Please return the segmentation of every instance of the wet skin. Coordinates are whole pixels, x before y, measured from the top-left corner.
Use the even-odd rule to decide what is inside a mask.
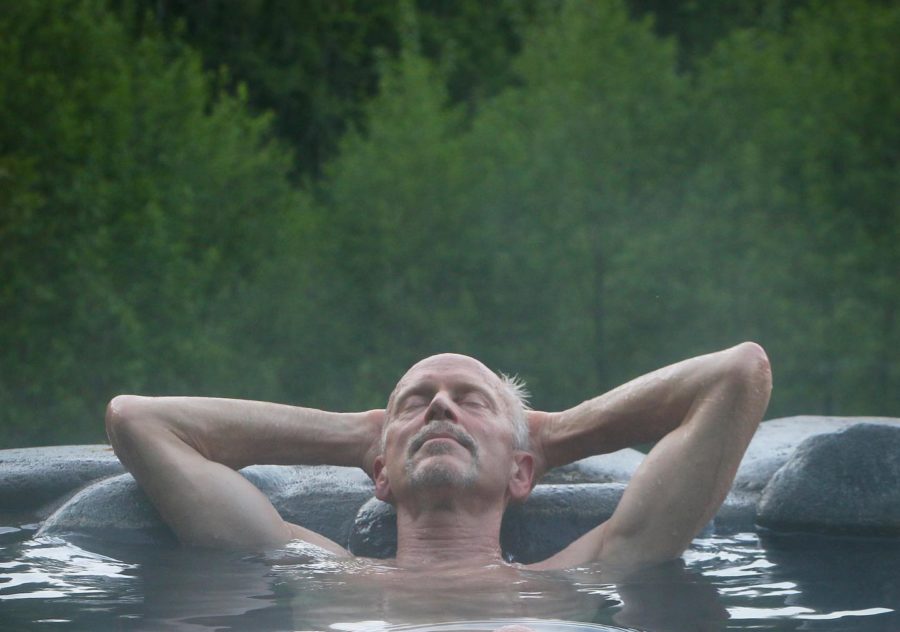
[[[325,464],[361,467],[373,478],[377,497],[395,504],[398,516],[397,566],[425,569],[448,563],[474,568],[503,563],[499,546],[500,523],[507,504],[526,499],[535,480],[549,468],[638,443],[657,442],[631,480],[613,516],[547,560],[529,567],[536,570],[567,569],[600,561],[608,569],[641,568],[677,558],[715,512],[729,488],[742,455],[766,408],[772,377],[764,351],[752,342],[671,365],[561,412],[528,411],[529,450],[515,449],[510,400],[499,377],[473,358],[452,354],[435,355],[414,365],[399,382],[385,409],[343,414],[264,402],[181,397],[173,398],[116,397],[107,408],[107,430],[114,449],[181,540],[188,544],[225,548],[260,549],[300,539],[342,556],[351,555],[342,546],[305,528],[285,522],[263,494],[234,470],[250,464]]]

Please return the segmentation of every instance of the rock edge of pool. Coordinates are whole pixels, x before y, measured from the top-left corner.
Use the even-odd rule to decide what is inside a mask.
[[[866,536],[900,536],[900,419],[885,417],[845,417],[799,416],[764,421],[751,443],[739,469],[730,493],[705,532],[727,533],[760,530]],[[39,524],[38,535],[77,535],[124,543],[172,543],[174,538],[130,475],[126,473],[108,445],[81,445],[0,450],[0,512],[5,524]],[[500,541],[509,557],[524,563],[546,558],[612,514],[631,476],[645,455],[631,448],[593,457],[547,472],[525,504],[510,507],[504,519]],[[396,517],[391,506],[374,499],[372,483],[360,469],[328,466],[251,466],[240,471],[269,497],[283,518],[309,528],[347,546],[356,554],[374,557],[391,557],[396,546]]]

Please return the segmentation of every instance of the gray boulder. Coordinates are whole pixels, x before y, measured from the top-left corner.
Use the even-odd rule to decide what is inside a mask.
[[[268,465],[244,468],[241,473],[263,491],[286,520],[311,529],[346,545],[358,508],[372,496],[372,483],[360,469],[335,467],[275,466]],[[157,512],[129,473],[94,484],[78,493],[47,519],[37,535],[59,535],[78,534],[123,542],[150,542],[167,543],[174,540],[172,533],[162,522]]]
[[[13,449],[0,451],[0,505],[5,513],[19,513],[34,512],[44,518],[50,509],[41,509],[95,480],[121,474],[124,469],[110,447],[105,445],[79,445]]]
[[[506,511],[501,529],[501,547],[508,558],[518,562],[529,563],[545,559],[610,517],[624,492],[625,485],[621,483],[538,485],[524,504],[510,506]],[[393,506],[373,498],[362,507],[357,517],[350,539],[350,550],[357,555],[380,558],[394,557],[397,544],[397,523]]]
[[[896,494],[900,484],[889,447],[900,428],[899,419],[799,416],[764,422],[748,448],[728,497],[715,518],[716,531],[753,530],[757,521],[769,528],[882,533],[897,529]],[[127,541],[172,541],[172,536],[130,475],[121,475],[122,467],[108,446],[66,446],[0,451],[0,501],[4,513],[40,513],[76,493],[45,522],[39,534],[81,533]],[[363,555],[382,557],[393,555],[396,545],[396,518],[391,507],[372,498],[373,485],[363,472],[354,468],[297,466],[252,466],[241,473],[264,492],[285,519],[319,532]],[[629,449],[583,460],[548,472],[527,503],[509,508],[503,524],[502,545],[509,555],[524,562],[545,558],[611,515],[627,482],[644,457],[640,452]],[[106,479],[84,487],[97,478]]]
[[[756,527],[757,508],[760,497],[760,492],[750,491],[751,492],[732,489],[718,510],[712,521],[712,530],[717,533],[724,534],[754,531]]]
[[[858,424],[837,433],[811,437],[802,443],[783,467],[776,472],[764,490],[759,505],[758,523],[773,530],[882,535],[900,535],[900,425]]]
[[[284,519],[307,528],[327,537],[344,546],[348,544],[356,516],[360,508],[374,495],[374,484],[361,469],[335,466],[252,466],[240,472],[264,492]]]
[[[373,497],[366,502],[360,509],[354,521],[349,540],[349,550],[356,555],[383,559],[395,556],[397,547],[397,518],[394,506]]]
[[[840,417],[818,416],[796,416],[765,421],[761,424],[749,446],[736,476],[733,487],[737,490],[761,492],[774,474],[791,456],[795,448],[808,438],[823,434],[837,432],[861,423],[894,426],[900,426],[900,419],[885,417]]]
[[[720,532],[750,531],[754,529],[757,517],[757,507],[763,490],[773,476],[791,457],[798,445],[808,438],[840,431],[862,423],[866,423],[892,427],[900,427],[900,420],[886,417],[851,417],[795,416],[764,421],[760,426],[751,442],[739,468],[731,490],[715,518],[715,529]]]
[[[588,531],[610,518],[619,502],[626,487],[624,483],[607,483],[605,484],[549,485],[537,486],[525,504],[509,506],[505,515],[501,531],[501,546],[515,562],[533,563],[551,556]]]
[[[175,541],[172,533],[162,522],[157,512],[129,473],[102,480],[78,492],[44,522],[36,536],[66,535],[75,534],[130,543],[170,543]]]
[[[540,480],[540,484],[571,484],[594,483],[627,483],[643,459],[645,455],[637,450],[630,448],[625,448],[612,453],[589,457],[548,471]]]

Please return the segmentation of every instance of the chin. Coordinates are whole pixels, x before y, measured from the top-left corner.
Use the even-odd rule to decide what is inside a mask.
[[[477,481],[477,473],[474,467],[462,472],[459,467],[449,463],[435,462],[422,465],[410,472],[409,481],[412,488],[431,488],[446,487],[469,488],[474,486]]]

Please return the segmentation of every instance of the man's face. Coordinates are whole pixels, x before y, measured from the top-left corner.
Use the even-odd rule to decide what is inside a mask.
[[[453,354],[443,354],[425,359],[411,368],[397,385],[388,406],[383,455],[376,478],[376,491],[382,499],[396,500],[423,490],[436,491],[466,490],[471,494],[494,495],[504,492],[517,465],[514,457],[512,424],[508,400],[503,397],[500,379],[476,359]]]

